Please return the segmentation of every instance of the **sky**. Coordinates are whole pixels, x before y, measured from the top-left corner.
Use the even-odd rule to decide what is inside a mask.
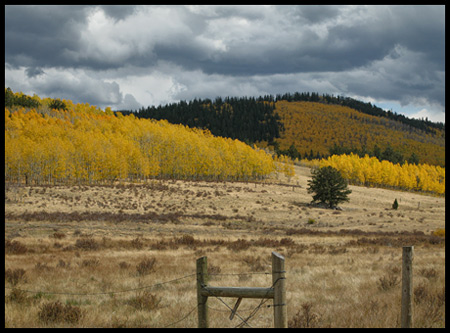
[[[87,103],[103,108],[136,110],[144,107],[200,98],[259,96],[299,92],[314,92],[351,97],[411,117],[445,123],[445,5],[376,5],[372,6],[314,5],[295,6],[251,5],[214,6],[206,5],[151,5],[147,6],[91,5],[5,5],[5,87],[31,95],[72,100],[76,103]]]

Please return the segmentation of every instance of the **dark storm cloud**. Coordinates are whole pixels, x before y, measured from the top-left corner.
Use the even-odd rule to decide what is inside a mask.
[[[339,6],[297,6],[293,13],[290,13],[291,7],[287,8],[282,7],[271,12],[274,17],[281,17],[285,14],[286,24],[278,23],[274,25],[275,29],[271,30],[267,29],[260,33],[252,31],[252,27],[262,27],[264,23],[257,19],[253,21],[249,18],[250,25],[240,38],[228,41],[228,51],[219,55],[219,61],[211,60],[203,62],[202,66],[207,73],[246,75],[305,72],[342,71],[367,65],[376,60],[382,59],[398,44],[423,53],[431,60],[441,60],[441,71],[443,68],[444,42],[444,18],[443,11],[439,12],[433,9],[423,8],[411,10],[402,6],[388,7],[381,6],[366,10],[356,9],[349,13],[343,13]],[[339,17],[343,22],[337,21]]]
[[[6,6],[6,60],[9,64],[19,66],[27,62],[27,66],[66,66],[104,69],[121,66],[124,62],[145,67],[159,59],[171,61],[190,70],[198,68],[206,72],[230,75],[246,75],[326,71],[340,71],[365,65],[375,60],[381,59],[398,44],[428,54],[432,60],[442,60],[444,55],[443,11],[432,8],[410,8],[406,6],[381,6],[366,10],[356,9],[344,16],[342,6],[283,6],[265,11],[261,8],[247,7],[218,7],[202,13],[192,13],[183,8],[171,8],[159,11],[159,23],[171,24],[171,29],[159,36],[161,29],[153,23],[152,8],[148,12],[148,22],[135,24],[136,35],[143,37],[141,42],[131,35],[119,34],[103,39],[99,36],[96,47],[86,48],[81,35],[86,25],[87,16],[96,7],[88,6]],[[136,8],[131,6],[102,6],[106,16],[121,20],[128,18],[136,13]],[[107,48],[113,42],[121,43],[127,50],[127,55],[105,60],[101,56],[101,47]],[[208,45],[215,40],[220,40],[226,49],[221,52]],[[128,30],[134,26],[132,20],[123,28]],[[200,37],[204,36],[212,39],[201,44]],[[147,46],[141,51],[137,46],[139,42]],[[336,22],[340,16],[344,22]],[[141,33],[147,29],[150,33]]]
[[[81,29],[85,22],[85,12],[83,6],[11,6],[7,5],[5,9],[5,59],[8,64],[15,66],[71,66],[70,62],[66,59],[64,55],[67,50],[76,50]]]
[[[433,104],[444,110],[445,54],[445,6],[168,6],[8,6],[5,10],[5,83],[9,81],[19,85],[19,79],[12,74],[12,69],[21,69],[32,82],[40,82],[40,89],[53,87],[51,81],[63,80],[55,73],[71,71],[65,77],[75,77],[62,86],[73,94],[96,100],[93,93],[80,91],[84,88],[80,78],[90,82],[84,87],[102,86],[98,103],[110,98],[117,106],[126,103],[149,105],[150,95],[153,103],[182,97],[186,99],[208,95],[220,96],[226,92],[248,94],[283,93],[287,91],[314,91],[364,97],[380,100],[393,100],[403,104],[419,99],[424,107]]]

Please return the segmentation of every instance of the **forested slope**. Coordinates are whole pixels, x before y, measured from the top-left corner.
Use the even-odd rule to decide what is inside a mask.
[[[409,118],[390,111],[385,111],[371,104],[340,96],[320,95],[316,93],[287,94],[255,97],[218,97],[214,100],[206,99],[198,99],[144,108],[134,111],[122,111],[123,114],[134,114],[137,118],[158,119],[165,119],[172,123],[207,129],[214,135],[236,139],[263,147],[270,146],[278,153],[288,155],[293,158],[320,158],[330,156],[334,154],[355,153],[362,157],[367,154],[396,163],[424,163],[445,166],[445,124]]]
[[[369,115],[386,118],[401,123],[428,133],[436,134],[436,130],[445,132],[445,124],[440,122],[430,122],[427,118],[423,119],[409,118],[401,114],[396,113],[391,110],[387,111],[380,108],[374,105],[369,102],[365,102],[344,96],[336,96],[327,94],[323,94],[304,92],[300,93],[296,92],[292,94],[291,93],[279,94],[276,97],[276,101],[285,100],[283,101],[294,102],[302,101],[309,102],[317,102],[336,105],[345,106],[363,113]]]
[[[182,124],[192,127],[207,129],[214,135],[236,139],[249,143],[254,143],[258,141],[266,141],[270,142],[279,137],[280,131],[283,128],[278,116],[274,111],[275,107],[275,103],[269,100],[257,99],[250,97],[227,97],[223,99],[218,96],[214,101],[207,99],[195,99],[188,102],[184,101],[168,104],[164,106],[142,108],[133,113],[138,118],[154,119],[159,120],[164,119],[174,124]],[[132,113],[131,111],[121,111],[122,114],[128,114]]]
[[[333,147],[341,147],[354,152],[358,150],[363,157],[365,152],[377,156],[373,152],[378,150],[383,151],[388,147],[403,156],[403,160],[411,161],[410,157],[414,153],[420,163],[426,163],[436,165],[445,166],[445,130],[433,129],[434,135],[431,131],[426,132],[397,121],[383,117],[368,115],[345,106],[315,102],[289,102],[285,100],[276,101],[275,111],[279,116],[284,128],[280,138],[275,141],[279,143],[279,150],[286,150],[293,145],[301,155],[315,158],[329,156]]]
[[[41,99],[37,96],[30,97],[19,93],[10,96],[14,102],[5,108],[5,180],[29,184],[60,183],[88,183],[111,182],[119,180],[138,181],[156,177],[186,179],[235,180],[263,179],[278,170],[292,176],[294,166],[285,158],[275,159],[263,150],[248,145],[238,140],[213,136],[208,130],[192,128],[182,125],[173,125],[164,120],[139,119],[132,115],[126,116],[115,114],[108,108],[104,111],[88,104],[75,104],[67,100]]]

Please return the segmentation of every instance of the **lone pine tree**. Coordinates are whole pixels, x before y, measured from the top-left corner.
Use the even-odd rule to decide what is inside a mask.
[[[312,179],[308,181],[308,193],[314,193],[312,204],[317,202],[326,204],[330,208],[336,208],[339,203],[349,201],[348,195],[352,192],[348,188],[348,184],[339,171],[333,167],[327,166],[312,171],[313,175]]]

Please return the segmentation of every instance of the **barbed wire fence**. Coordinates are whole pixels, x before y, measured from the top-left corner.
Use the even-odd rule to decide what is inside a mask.
[[[156,289],[162,286],[191,278],[197,276],[197,273],[190,274],[165,281],[143,286],[121,290],[100,292],[83,293],[79,292],[58,292],[38,290],[33,290],[25,289],[14,286],[10,287],[5,285],[5,289],[12,290],[16,290],[20,292],[38,295],[76,296],[85,297],[94,296],[122,294],[144,290],[149,290]],[[249,322],[269,299],[269,297],[261,300],[257,306],[251,308],[238,310],[241,313],[251,313],[244,318],[236,311],[235,316],[241,320],[241,323],[237,324],[235,328],[243,327],[245,325],[248,327],[252,327]],[[271,272],[245,272],[243,273],[209,273],[208,275],[212,277],[236,276],[240,276],[244,275],[248,276],[259,275],[271,275]],[[175,321],[173,322],[158,326],[160,328],[169,328],[185,320],[198,309],[198,305],[195,305],[185,314]],[[208,308],[214,311],[228,313],[233,310],[220,296],[212,296],[220,302],[224,307],[222,310],[208,305]],[[268,305],[264,306],[269,309],[272,305]]]

